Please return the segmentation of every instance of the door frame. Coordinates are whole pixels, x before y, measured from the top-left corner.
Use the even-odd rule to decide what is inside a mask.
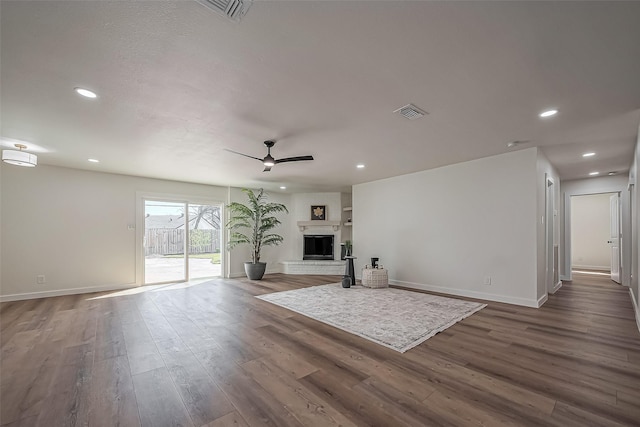
[[[555,283],[555,273],[559,265],[555,263],[554,249],[556,245],[556,236],[557,232],[556,227],[557,210],[555,204],[555,182],[552,176],[545,174],[545,210],[544,217],[546,222],[545,227],[545,286],[547,294],[554,294],[559,288],[559,273],[557,283]]]
[[[563,245],[561,258],[562,264],[561,271],[565,274],[561,274],[560,279],[564,281],[572,281],[571,260],[572,253],[571,242],[571,197],[602,194],[609,193],[618,193],[620,202],[620,243],[621,285],[628,287],[631,279],[629,266],[630,242],[630,222],[628,217],[627,219],[628,192],[621,190],[617,185],[599,185],[591,191],[581,189],[572,191],[560,190],[564,192],[562,219],[563,227],[562,232],[564,245]]]
[[[622,250],[622,236],[621,229],[622,231],[621,208],[621,193],[618,192],[611,195],[609,204],[610,208],[610,231],[612,224],[612,198],[615,197],[615,216],[616,214],[615,223],[617,235],[615,238],[617,241],[617,257],[618,263],[617,280],[613,279],[614,273],[614,266],[612,261],[611,270],[611,280],[619,284],[622,284],[623,271]],[[613,240],[610,240],[610,245],[614,243]],[[614,238],[614,235],[609,237]]]
[[[147,192],[136,191],[136,203],[135,248],[136,258],[135,262],[136,280],[136,285],[141,286],[145,285],[144,273],[145,267],[144,244],[145,222],[145,200],[151,200],[191,204],[200,204],[217,205],[221,207],[220,217],[221,223],[220,237],[221,277],[226,277],[227,273],[225,248],[227,239],[225,213],[224,207],[226,203],[223,201],[197,195]],[[185,241],[188,245],[189,234],[188,219],[188,214],[185,223]],[[188,253],[185,252],[185,276],[189,281],[188,268]]]

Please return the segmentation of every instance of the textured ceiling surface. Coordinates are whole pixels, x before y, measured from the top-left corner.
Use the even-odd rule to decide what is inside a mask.
[[[630,166],[640,120],[640,2],[479,2],[321,1],[287,2],[256,1],[240,24],[231,22],[193,1],[158,1],[1,1],[0,6],[0,71],[3,145],[21,140],[38,152],[40,163],[85,169],[219,185],[288,187],[288,191],[344,190],[355,184],[536,146],[541,147],[564,179],[583,178],[592,170],[625,172]],[[278,164],[266,174],[258,161],[230,153],[225,148],[263,158],[266,138],[278,141],[271,153],[277,158],[311,154],[316,161]],[[411,102],[430,113],[412,122],[392,112]],[[84,87],[99,93],[96,100],[81,99],[72,88]],[[543,120],[537,114],[550,106],[561,111],[557,116]],[[515,148],[507,148],[508,141],[530,141]],[[580,155],[587,150],[598,154],[587,161]],[[99,164],[88,163],[87,158],[98,158]]]

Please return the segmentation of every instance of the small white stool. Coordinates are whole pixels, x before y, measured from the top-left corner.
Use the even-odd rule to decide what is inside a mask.
[[[362,286],[372,288],[381,288],[388,287],[388,271],[385,269],[376,269],[366,268],[362,270],[362,278],[361,282]]]

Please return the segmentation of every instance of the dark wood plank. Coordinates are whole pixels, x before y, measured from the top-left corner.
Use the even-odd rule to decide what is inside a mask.
[[[142,427],[149,426],[179,426],[183,427],[194,426],[166,368],[165,367],[144,372],[133,376],[133,381],[141,423]]]
[[[244,373],[239,372],[224,379],[220,386],[237,410],[248,423],[253,426],[271,426],[275,427],[286,426],[298,427],[303,426],[285,407],[286,403],[279,400]]]
[[[95,360],[100,361],[112,357],[123,356],[127,354],[125,341],[120,320],[115,314],[111,313],[97,318]]]
[[[239,413],[234,411],[234,412],[230,413],[211,422],[204,427],[249,427],[249,425]]]
[[[286,402],[286,408],[303,426],[350,426],[355,425],[341,413],[329,405],[320,397],[312,393],[292,376],[278,367],[267,358],[262,358],[245,363],[241,366],[250,376],[254,380],[281,402]]]
[[[126,356],[117,356],[95,363],[92,373],[89,393],[90,409],[88,425],[102,425],[139,427],[140,423],[138,412],[139,405],[136,401],[128,360]]]
[[[195,425],[203,425],[234,411],[234,407],[227,398],[197,359],[189,350],[185,352],[170,352],[163,355],[168,371]]]

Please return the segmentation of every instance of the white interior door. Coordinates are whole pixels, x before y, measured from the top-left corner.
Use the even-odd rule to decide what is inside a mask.
[[[619,196],[617,194],[610,196],[610,239],[608,240],[611,250],[611,279],[617,283],[620,283],[620,227],[619,202]]]

